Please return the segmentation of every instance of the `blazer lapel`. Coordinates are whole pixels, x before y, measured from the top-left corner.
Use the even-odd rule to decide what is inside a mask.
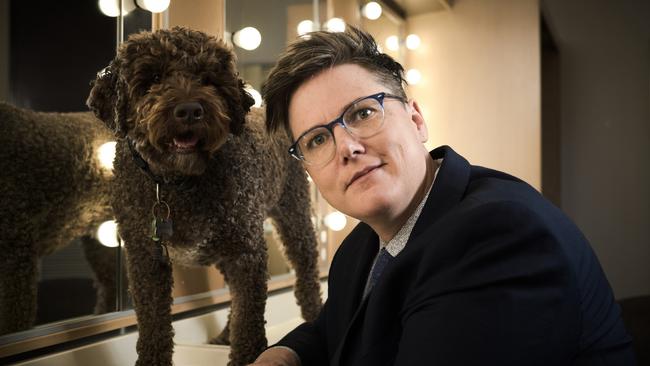
[[[359,223],[364,226],[362,233],[363,237],[367,238],[365,243],[356,243],[355,262],[350,264],[351,268],[348,279],[352,282],[343,289],[336,289],[344,293],[342,299],[354,299],[345,303],[350,305],[341,313],[343,319],[350,319],[343,338],[340,343],[332,358],[331,365],[338,365],[345,348],[349,342],[348,338],[358,321],[362,316],[367,302],[367,298],[362,298],[363,293],[366,283],[367,277],[375,257],[379,249],[379,244],[378,237],[370,227],[363,223]],[[356,240],[353,236],[350,240]]]
[[[437,174],[437,176],[426,203],[412,231],[408,242],[410,242],[424,231],[436,221],[443,216],[462,199],[469,182],[471,167],[466,159],[465,159],[448,146],[441,146],[430,152],[431,158],[436,159],[444,158]]]

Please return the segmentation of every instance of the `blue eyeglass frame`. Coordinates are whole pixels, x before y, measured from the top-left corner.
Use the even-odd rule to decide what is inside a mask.
[[[384,102],[385,97],[399,100],[404,103],[408,102],[403,97],[385,92],[378,93],[356,99],[348,104],[340,116],[331,122],[325,124],[314,126],[301,134],[293,143],[288,150],[288,153],[295,158],[308,164],[310,162],[305,161],[303,156],[298,153],[298,142],[300,139],[311,131],[318,128],[326,128],[330,133],[334,142],[336,143],[333,130],[335,126],[340,124],[343,128],[347,130],[343,117],[352,106],[363,100],[371,98],[376,100],[379,104],[385,113]]]

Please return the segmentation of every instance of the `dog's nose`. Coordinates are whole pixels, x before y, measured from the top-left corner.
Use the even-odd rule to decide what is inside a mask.
[[[173,114],[175,119],[180,122],[191,124],[199,121],[202,119],[204,112],[203,108],[201,104],[197,102],[179,103],[174,109]]]

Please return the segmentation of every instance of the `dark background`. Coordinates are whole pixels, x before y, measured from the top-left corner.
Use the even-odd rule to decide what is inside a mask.
[[[9,60],[10,76],[10,93],[13,103],[18,106],[39,111],[55,111],[59,112],[80,111],[88,111],[85,102],[90,90],[90,82],[94,79],[97,72],[106,66],[115,55],[116,41],[117,18],[109,17],[100,12],[97,1],[88,0],[64,1],[10,1],[10,56]],[[136,10],[125,16],[125,34],[151,28],[151,13],[141,10]]]

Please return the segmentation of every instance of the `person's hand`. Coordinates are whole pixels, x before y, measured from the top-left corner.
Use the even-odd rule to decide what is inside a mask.
[[[251,364],[248,366],[300,366],[301,364],[299,359],[295,353],[288,349],[281,347],[273,347],[266,350]]]

